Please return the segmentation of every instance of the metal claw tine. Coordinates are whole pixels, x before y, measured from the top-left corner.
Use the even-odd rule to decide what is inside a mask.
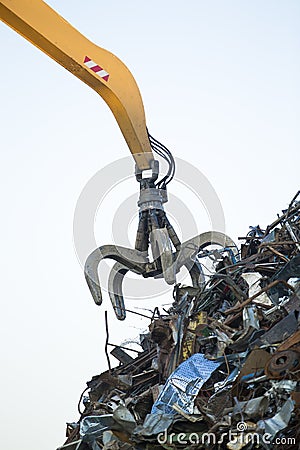
[[[145,272],[148,259],[144,253],[137,250],[127,248],[113,245],[104,245],[93,251],[88,257],[86,261],[84,271],[86,280],[91,293],[94,300],[97,305],[101,305],[102,301],[102,295],[98,273],[98,266],[103,259],[112,259],[124,265],[127,269],[139,274]]]
[[[168,233],[166,228],[161,228],[152,230],[150,234],[150,239],[152,251],[153,256],[155,260],[160,258],[163,276],[166,282],[171,285],[176,282],[176,275],[174,262],[171,244]]]
[[[193,287],[195,288],[199,288],[203,286],[205,282],[205,279],[203,271],[201,264],[196,261],[190,268],[190,264],[185,265],[189,272],[192,282]]]
[[[237,258],[238,254],[238,250],[235,243],[230,237],[225,234],[221,232],[214,231],[210,231],[201,234],[195,237],[188,240],[181,244],[181,248],[177,258],[177,270],[184,265],[186,265],[188,269],[192,267],[195,262],[195,258],[201,249],[208,245],[216,244],[224,247],[228,247],[232,249],[233,253]]]
[[[122,264],[118,263],[115,263],[110,272],[108,283],[108,290],[110,299],[115,313],[118,320],[125,320],[126,316],[126,311],[125,306],[122,289],[122,285],[124,277],[128,271],[128,268]]]

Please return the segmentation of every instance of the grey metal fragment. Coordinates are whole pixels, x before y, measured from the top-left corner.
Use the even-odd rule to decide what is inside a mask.
[[[294,402],[290,397],[283,405],[281,409],[271,418],[265,420],[263,419],[257,422],[258,429],[262,429],[265,433],[269,433],[273,438],[280,431],[287,427],[294,409]]]

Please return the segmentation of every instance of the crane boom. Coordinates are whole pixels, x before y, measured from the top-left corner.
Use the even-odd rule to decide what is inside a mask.
[[[153,156],[147,132],[144,108],[140,92],[134,78],[126,66],[115,55],[91,42],[42,0],[0,0],[0,18],[8,25],[98,93],[109,106],[119,126],[139,169],[149,169]]]

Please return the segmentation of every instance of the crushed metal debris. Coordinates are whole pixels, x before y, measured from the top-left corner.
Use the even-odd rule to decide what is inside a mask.
[[[257,225],[243,238],[239,254],[226,247],[219,249],[210,247],[200,248],[196,257],[198,265],[205,259],[211,261],[210,272],[206,273],[201,288],[178,285],[174,287],[174,301],[170,309],[162,312],[156,307],[150,322],[148,332],[140,336],[140,351],[116,345],[110,353],[119,361],[119,366],[112,368],[109,359],[109,335],[105,347],[110,369],[89,381],[79,403],[83,409],[78,422],[67,424],[67,440],[60,449],[76,450],[185,449],[207,448],[214,449],[298,449],[300,440],[300,244],[300,203],[295,196],[287,209],[264,231]]]

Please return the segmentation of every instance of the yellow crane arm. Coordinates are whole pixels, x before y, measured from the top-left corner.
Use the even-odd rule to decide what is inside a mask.
[[[147,133],[144,108],[140,92],[134,78],[128,69],[115,55],[91,42],[65,20],[48,5],[41,0],[0,0],[0,18],[8,25],[77,77],[97,92],[109,106],[119,126],[139,169],[149,169],[153,156]]]

